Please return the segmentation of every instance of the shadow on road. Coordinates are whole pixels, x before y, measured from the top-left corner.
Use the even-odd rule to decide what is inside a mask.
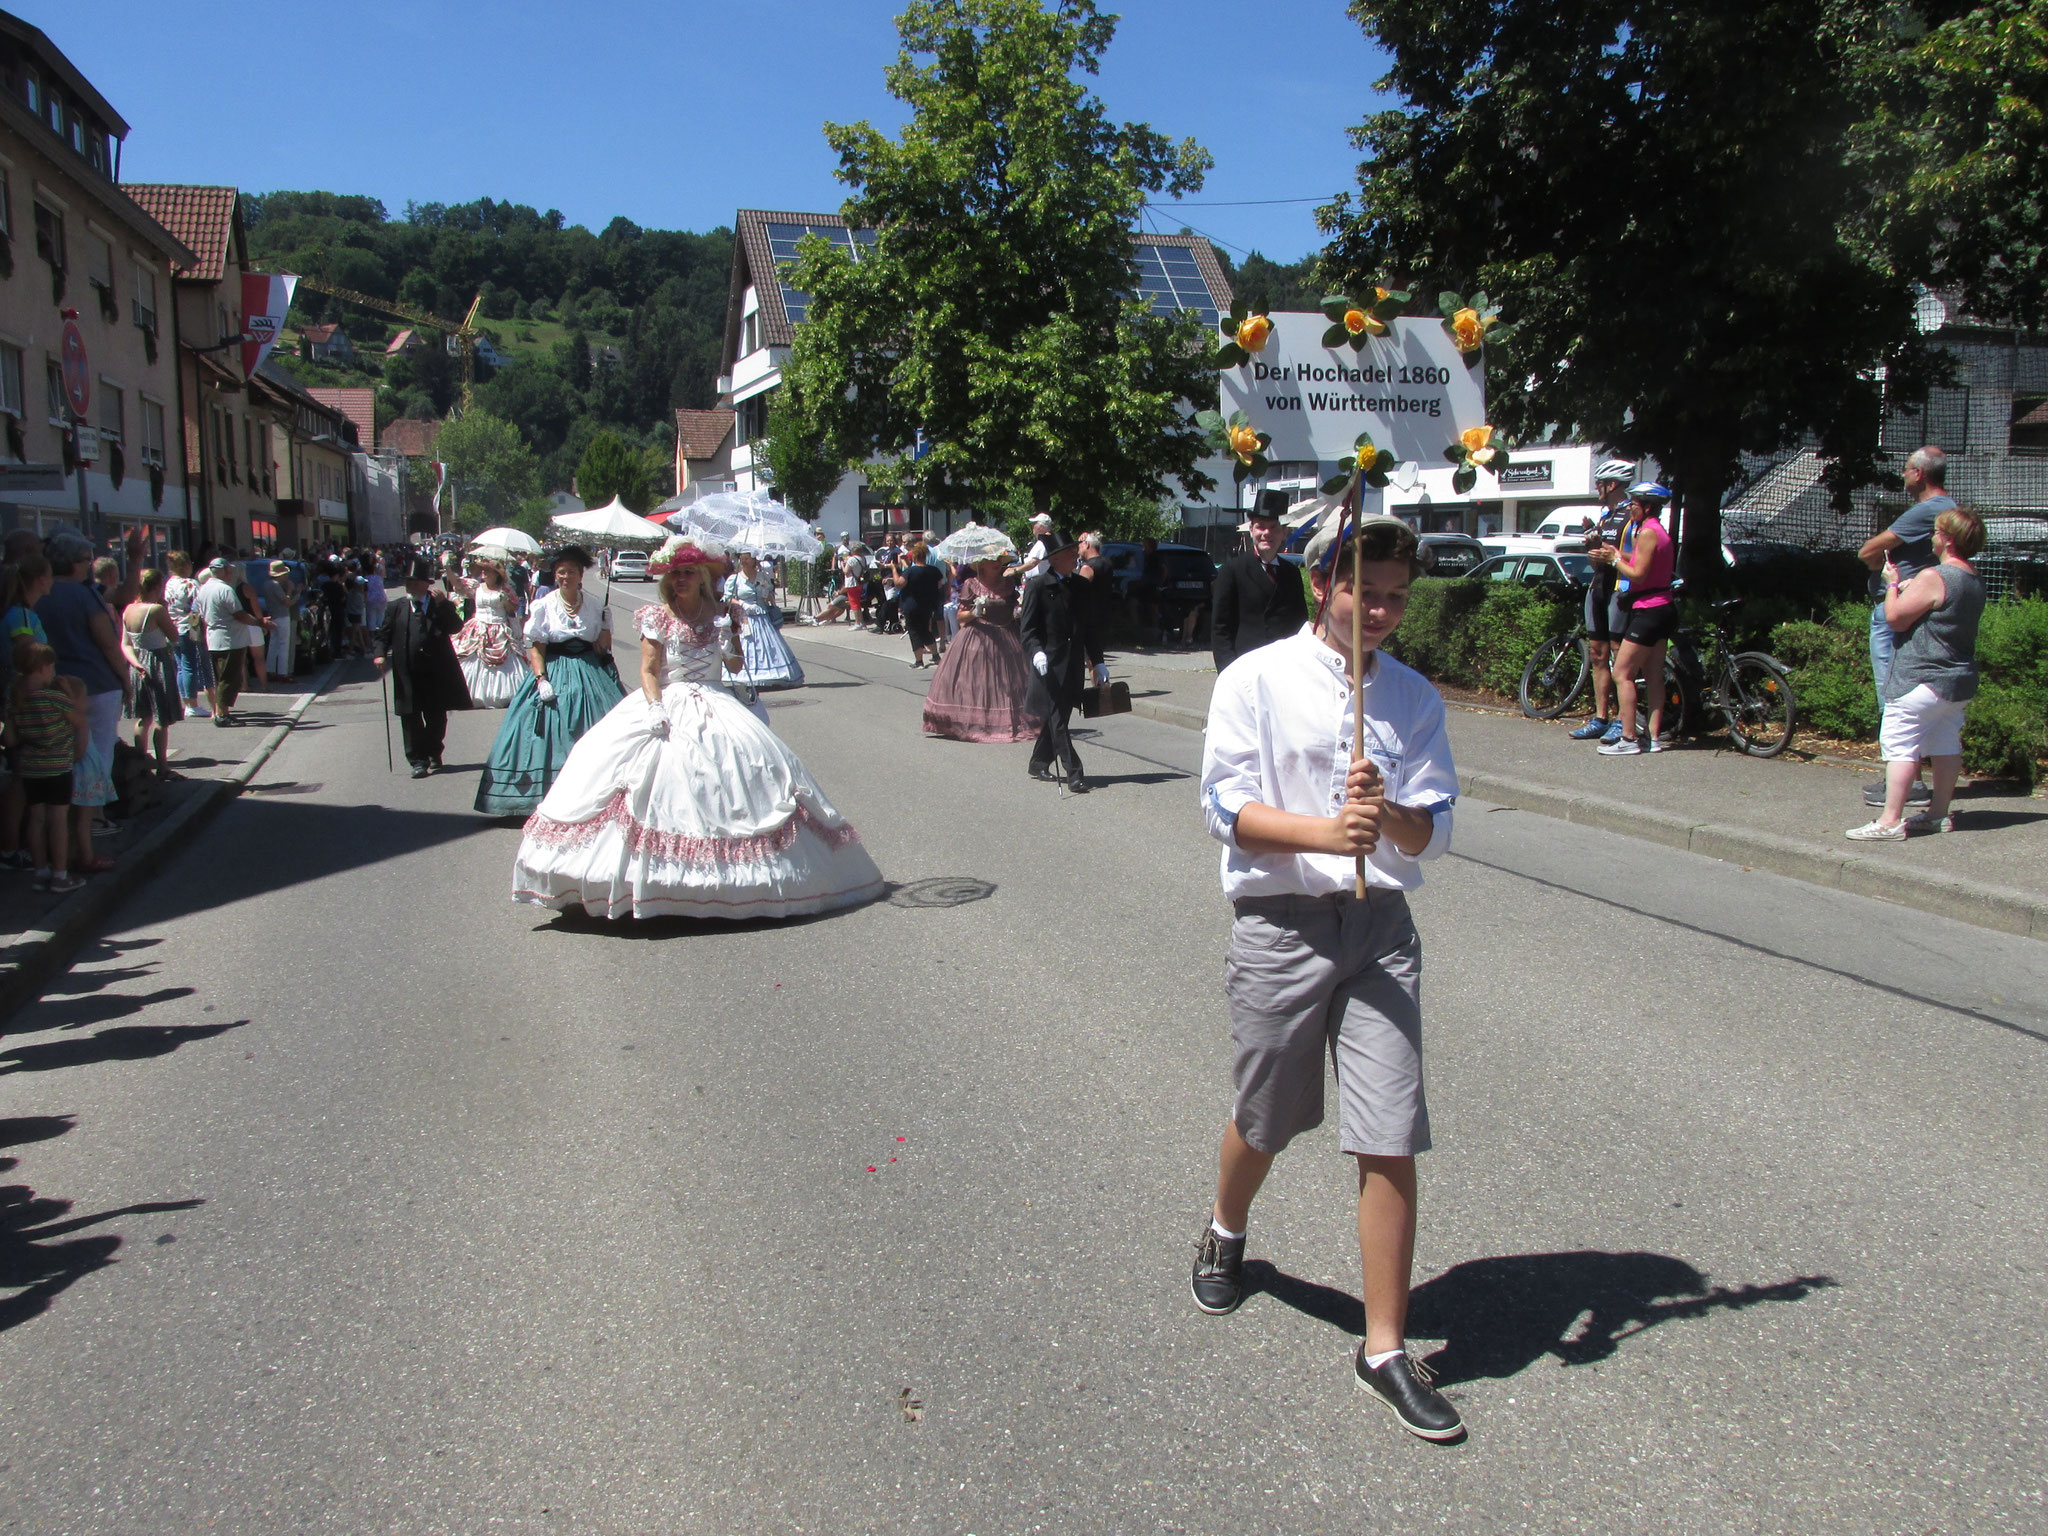
[[[1609,1358],[1623,1340],[1661,1324],[1769,1302],[1792,1302],[1838,1283],[1826,1276],[1804,1276],[1768,1285],[1709,1286],[1707,1276],[1684,1260],[1648,1252],[1579,1251],[1483,1258],[1462,1263],[1413,1289],[1407,1329],[1411,1337],[1447,1341],[1426,1360],[1441,1386],[1513,1376],[1547,1355],[1570,1367]],[[1351,1294],[1286,1274],[1264,1260],[1252,1260],[1243,1268],[1248,1294],[1262,1292],[1310,1316],[1361,1338],[1366,1330],[1361,1302]]]
[[[28,1185],[0,1186],[0,1289],[16,1292],[0,1299],[0,1333],[45,1312],[54,1298],[83,1276],[110,1264],[123,1239],[114,1233],[66,1240],[71,1233],[125,1216],[187,1210],[205,1203],[197,1199],[135,1204],[77,1218],[57,1220],[70,1212],[72,1201],[41,1198]],[[66,1115],[0,1119],[0,1147],[11,1147],[61,1136],[73,1129],[73,1117]],[[0,1159],[0,1167],[12,1167],[14,1159]]]
[[[252,1022],[243,1019],[215,1024],[172,1026],[125,1026],[101,1031],[94,1035],[20,1047],[0,1053],[0,1075],[53,1070],[112,1061],[138,1061],[169,1054],[186,1044],[210,1038]]]

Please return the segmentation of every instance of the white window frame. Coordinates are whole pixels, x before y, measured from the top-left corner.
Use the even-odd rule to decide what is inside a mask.
[[[165,446],[169,415],[164,401],[146,393],[137,392],[141,406],[141,428],[142,440],[139,458],[144,465],[161,469],[166,467]],[[151,430],[152,412],[157,426],[153,444]]]
[[[69,429],[68,395],[65,390],[60,359],[46,353],[46,408],[55,410],[47,419],[49,425],[63,429]]]
[[[131,318],[138,329],[160,330],[160,317],[156,303],[157,291],[155,269],[151,264],[130,252],[133,264],[132,301]],[[143,301],[144,281],[147,280],[149,302],[146,306]],[[144,324],[144,315],[148,316],[148,324]]]

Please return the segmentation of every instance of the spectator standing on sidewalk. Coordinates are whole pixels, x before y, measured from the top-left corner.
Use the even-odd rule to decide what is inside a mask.
[[[1305,595],[1296,569],[1279,558],[1286,534],[1281,520],[1289,508],[1285,491],[1266,491],[1247,518],[1244,530],[1247,547],[1225,559],[1212,584],[1212,653],[1219,676],[1238,656],[1299,632],[1308,619]]]
[[[1390,1409],[1413,1435],[1442,1442],[1463,1434],[1461,1417],[1407,1353],[1405,1337],[1417,1214],[1416,1156],[1431,1145],[1422,1056],[1420,994],[1421,944],[1405,893],[1422,885],[1421,863],[1448,850],[1457,785],[1441,696],[1424,678],[1380,649],[1402,618],[1419,568],[1416,534],[1394,518],[1373,518],[1311,564],[1323,622],[1254,652],[1217,679],[1205,742],[1201,792],[1209,831],[1223,846],[1220,875],[1235,912],[1225,976],[1234,1051],[1235,1108],[1222,1136],[1215,1200],[1201,1228],[1190,1284],[1196,1306],[1212,1316],[1233,1312],[1244,1298],[1243,1260],[1250,1208],[1279,1152],[1324,1120],[1325,1058],[1336,1066],[1342,1151],[1354,1158],[1366,1333],[1353,1363],[1356,1384]],[[1354,693],[1350,662],[1354,634],[1363,638],[1363,674]],[[1362,711],[1367,754],[1353,757],[1354,709]]]
[[[1885,616],[1889,585],[1882,573],[1887,560],[1896,568],[1901,582],[1908,582],[1937,563],[1931,539],[1939,515],[1957,506],[1945,490],[1946,454],[1940,446],[1926,445],[1909,455],[1903,473],[1904,488],[1912,504],[1889,528],[1869,539],[1858,553],[1871,572],[1869,594],[1873,600],[1869,647],[1873,679],[1882,709],[1886,702],[1886,679],[1899,642],[1897,632]],[[1885,778],[1865,783],[1865,804],[1879,807],[1887,803],[1890,773]],[[1908,803],[1925,804],[1930,796],[1926,787],[1914,781],[1908,789]]]
[[[85,709],[75,687],[60,687],[55,650],[33,640],[22,640],[12,648],[14,679],[10,691],[5,738],[13,756],[15,777],[26,803],[28,851],[36,888],[65,894],[81,887],[84,880],[70,873],[69,822],[72,816],[72,774],[89,730]]]
[[[1635,479],[1636,463],[1610,458],[1595,468],[1595,489],[1603,511],[1598,520],[1588,519],[1583,527],[1585,545],[1592,572],[1585,598],[1584,618],[1587,629],[1593,694],[1591,719],[1568,734],[1575,740],[1598,740],[1619,734],[1619,711],[1612,666],[1613,650],[1620,640],[1627,620],[1619,605],[1617,563],[1623,529],[1629,521],[1627,486]]]
[[[280,682],[293,682],[296,663],[296,637],[295,614],[299,594],[287,561],[276,559],[269,562],[266,580],[262,583],[260,595],[266,617],[271,621],[267,660],[268,674]]]
[[[1677,611],[1672,592],[1676,552],[1674,543],[1659,518],[1672,493],[1658,482],[1641,482],[1630,488],[1630,539],[1616,564],[1625,587],[1626,624],[1615,666],[1620,736],[1602,740],[1597,749],[1601,755],[1632,755],[1665,750],[1662,729],[1666,697],[1665,660],[1668,644],[1677,627]],[[1638,675],[1647,687],[1647,729],[1642,740],[1637,737]]]
[[[196,718],[208,718],[212,712],[212,678],[202,623],[192,610],[200,584],[192,578],[192,559],[183,551],[172,551],[166,558],[171,574],[165,584],[164,603],[179,636],[174,652],[180,697],[186,714]],[[201,692],[207,695],[207,705],[202,708],[197,701]]]
[[[257,622],[257,615],[247,607],[238,583],[232,579],[230,562],[218,557],[208,566],[208,577],[195,598],[194,611],[201,622],[215,682],[213,725],[219,728],[234,724],[232,711],[244,684],[247,651],[242,642],[245,627]]]
[[[163,602],[164,577],[154,569],[145,569],[139,576],[137,597],[122,613],[122,642],[129,665],[135,673],[129,715],[135,722],[135,745],[138,751],[152,751],[158,776],[168,777],[168,727],[183,718],[172,653],[177,633]]]
[[[1944,833],[1953,829],[1948,810],[1961,767],[1962,731],[1968,701],[1977,693],[1976,642],[1987,591],[1971,562],[1986,540],[1983,522],[1972,512],[1952,507],[1938,513],[1930,541],[1937,562],[1907,579],[1895,564],[1887,561],[1884,611],[1888,625],[1901,639],[1886,669],[1881,745],[1887,768],[1887,798],[1880,817],[1845,834],[1857,841],[1902,840],[1910,834]],[[1923,757],[1931,761],[1934,776],[1930,803],[1923,813],[1907,819],[1907,792]]]
[[[85,750],[73,769],[73,872],[81,874],[112,867],[112,861],[96,857],[91,847],[91,828],[96,812],[116,799],[110,770],[126,686],[126,665],[106,603],[92,582],[92,547],[80,536],[67,532],[54,535],[44,547],[55,581],[36,607],[57,657],[57,675],[77,679],[84,692],[88,732]]]

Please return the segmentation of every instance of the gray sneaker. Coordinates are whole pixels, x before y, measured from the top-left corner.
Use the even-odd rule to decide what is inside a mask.
[[[1950,833],[1953,829],[1952,817],[1946,815],[1936,818],[1927,812],[1905,818],[1904,825],[1908,835],[1913,837]]]
[[[1864,798],[1867,806],[1880,808],[1885,804],[1887,785],[1886,780],[1882,778],[1864,783]],[[1916,780],[1908,789],[1906,803],[1909,807],[1917,805],[1924,806],[1931,803],[1931,789],[1924,782]]]

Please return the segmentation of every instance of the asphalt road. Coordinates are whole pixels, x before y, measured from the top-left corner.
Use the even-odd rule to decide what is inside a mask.
[[[0,1155],[11,1160],[0,1241],[0,1532],[489,1532],[2041,1532],[2048,1415],[2047,947],[1516,812],[1461,806],[1456,846],[1419,897],[1433,1119],[1413,1321],[1473,1430],[1450,1448],[1409,1439],[1349,1382],[1359,1319],[1347,1166],[1328,1127],[1283,1157],[1253,1219],[1258,1294],[1227,1320],[1196,1314],[1185,1281],[1230,1095],[1220,964],[1228,917],[1194,799],[1197,735],[1126,717],[1081,744],[1096,794],[1072,799],[1023,776],[1026,749],[927,741],[916,729],[924,673],[796,636],[812,687],[774,700],[773,721],[859,828],[894,889],[872,907],[790,925],[592,924],[507,901],[516,828],[468,809],[498,715],[457,717],[445,778],[388,776],[373,682],[322,698],[258,779],[0,1041]]]

